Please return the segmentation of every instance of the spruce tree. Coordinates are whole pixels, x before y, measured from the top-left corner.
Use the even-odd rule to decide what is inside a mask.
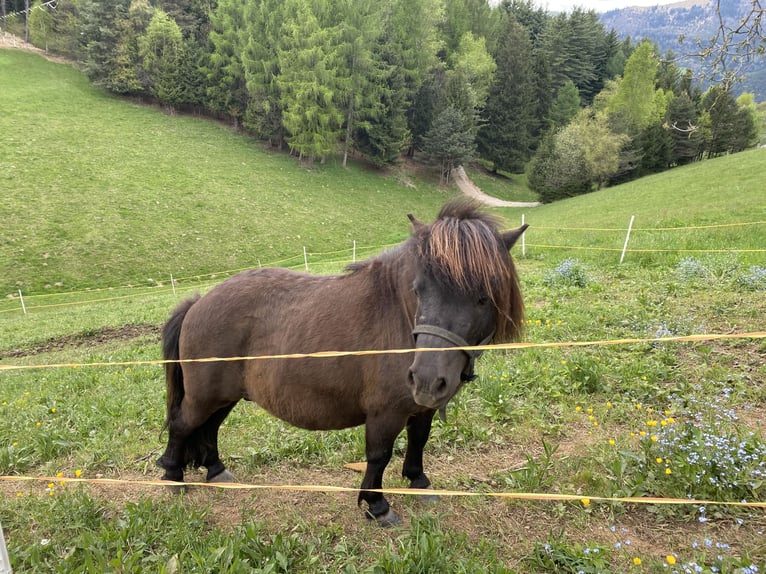
[[[492,162],[494,171],[503,170],[516,173],[522,172],[531,152],[535,102],[531,63],[531,45],[527,31],[519,24],[513,16],[509,14],[498,40],[497,51],[495,56],[497,68],[482,119],[484,124],[479,131],[477,141],[479,151],[482,157]]]

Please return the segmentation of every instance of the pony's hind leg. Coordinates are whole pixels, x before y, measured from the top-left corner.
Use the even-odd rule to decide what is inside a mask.
[[[218,452],[218,432],[221,424],[238,401],[234,401],[210,414],[189,408],[188,400],[184,400],[179,408],[174,411],[167,425],[168,433],[168,442],[165,452],[156,463],[165,470],[162,480],[183,481],[183,469],[189,465],[196,467],[204,466],[208,469],[207,480],[214,482],[234,482],[233,476],[225,469]]]
[[[201,441],[206,445],[204,459],[201,464],[207,468],[206,482],[236,482],[235,478],[225,467],[219,456],[218,445],[218,434],[221,424],[237,403],[236,401],[214,412],[200,429]]]
[[[408,440],[407,447],[402,473],[403,477],[410,479],[410,488],[423,489],[428,489],[432,488],[430,480],[424,472],[423,465],[423,451],[430,435],[433,417],[436,412],[432,411],[411,416],[408,421],[406,427]],[[440,498],[435,495],[424,495],[421,499],[425,502],[436,502]]]

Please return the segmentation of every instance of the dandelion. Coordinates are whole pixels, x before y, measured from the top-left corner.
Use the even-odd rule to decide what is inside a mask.
[[[642,561],[640,557],[634,557],[632,561],[634,565],[638,566],[641,565]]]
[[[39,421],[38,421],[35,423],[36,427],[41,427],[42,425],[43,424]]]
[[[648,420],[646,424],[650,427],[656,427],[658,423],[657,422],[656,420]]]
[[[606,406],[607,409],[612,408],[613,405],[611,401],[607,401],[605,406]]]
[[[647,433],[645,432],[647,431],[639,431],[639,436],[643,438],[644,437],[645,437]]]
[[[616,442],[615,439],[609,439],[608,443],[609,443],[610,446],[615,446]]]
[[[593,408],[591,407],[590,406],[587,410],[587,411],[589,414],[593,412]]]
[[[76,469],[75,472],[75,476],[76,478],[80,478],[82,475],[82,470],[80,469]]]
[[[653,442],[657,442],[658,438],[658,436],[656,435],[652,435],[651,434],[650,439]]]
[[[665,558],[666,561],[668,565],[672,565],[676,564],[676,560],[675,556],[671,555],[667,555]]]
[[[661,457],[657,457],[656,459],[656,463],[658,464],[662,464],[663,462],[663,458]]]
[[[665,469],[665,474],[667,475],[671,475],[672,473],[672,469],[668,467],[668,468]]]
[[[582,500],[581,498],[581,503],[582,503],[584,507],[586,507],[590,505],[590,499],[588,498],[583,498]]]
[[[578,412],[582,411],[582,406],[578,405],[575,408],[576,411]]]
[[[641,410],[643,407],[644,406],[640,403],[636,403],[635,406],[636,410]]]
[[[49,411],[51,414],[55,414],[57,412],[57,408],[56,407],[52,407]]]

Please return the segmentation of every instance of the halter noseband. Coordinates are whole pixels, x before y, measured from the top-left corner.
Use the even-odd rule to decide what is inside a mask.
[[[464,348],[473,346],[460,336],[448,330],[432,325],[423,324],[414,326],[412,332],[413,336],[420,334],[427,334],[435,336],[445,340],[453,344],[457,347],[462,347],[460,350],[464,352],[469,358],[468,364],[461,374],[461,382],[469,382],[475,379],[474,366],[476,360],[483,354],[483,350],[474,350]],[[477,346],[482,346],[488,344],[492,339],[494,335],[494,330],[490,335],[480,342]]]

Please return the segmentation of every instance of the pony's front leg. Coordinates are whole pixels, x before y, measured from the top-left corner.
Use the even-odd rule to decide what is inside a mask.
[[[397,425],[388,420],[374,419],[368,419],[365,427],[366,441],[366,453],[367,465],[358,499],[358,504],[367,503],[368,507],[365,512],[367,519],[373,519],[383,527],[401,525],[401,520],[397,514],[391,510],[387,501],[381,492],[371,492],[367,489],[381,489],[383,475],[392,455],[394,442],[402,427],[401,422]]]
[[[410,488],[425,489],[432,488],[431,483],[423,469],[423,451],[429,437],[435,410],[411,416],[406,425],[408,439],[406,453],[402,471],[402,476],[410,480]],[[422,496],[423,502],[437,502],[440,498],[435,495]]]

